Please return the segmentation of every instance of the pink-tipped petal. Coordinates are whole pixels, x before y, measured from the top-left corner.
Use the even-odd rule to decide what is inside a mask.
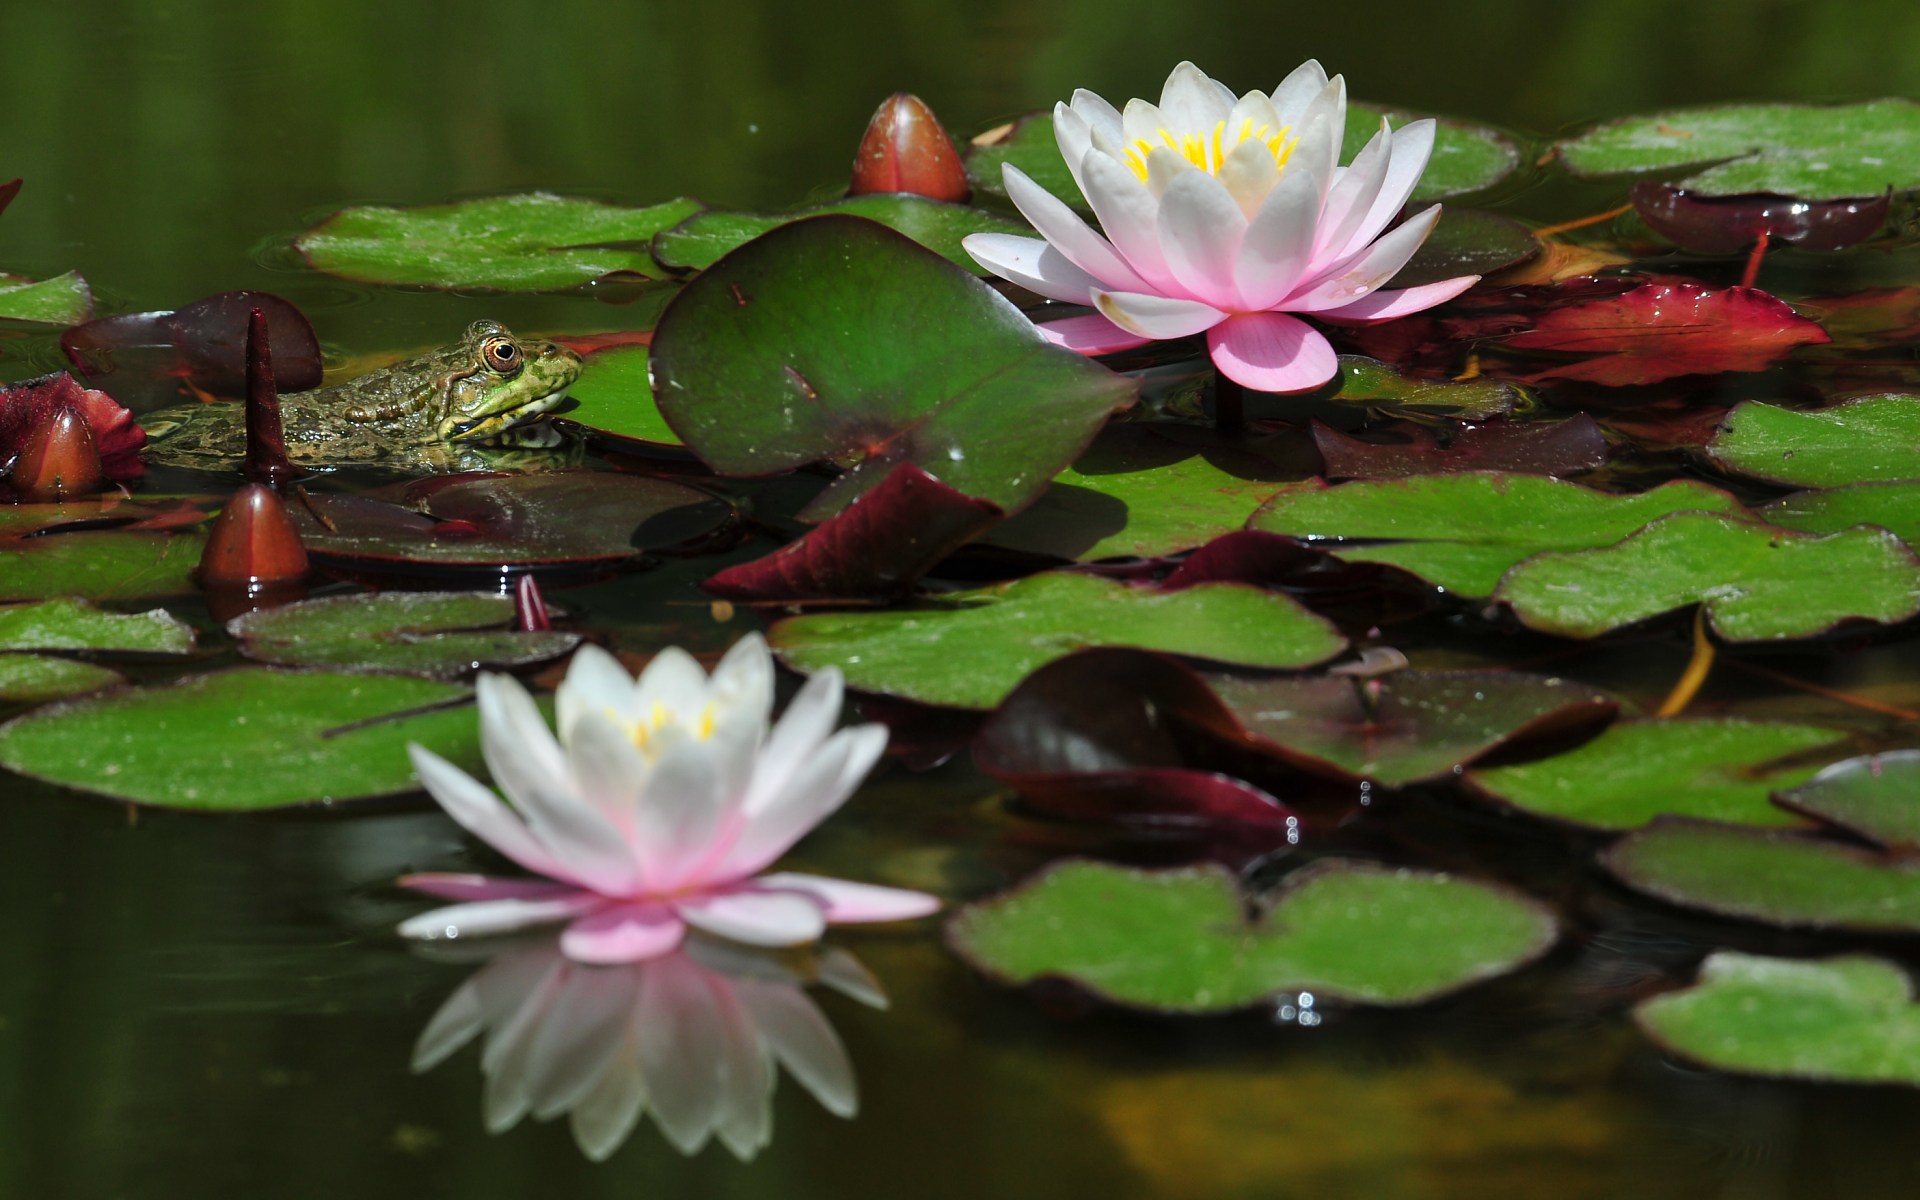
[[[1317,314],[1323,320],[1367,322],[1391,319],[1422,311],[1451,299],[1472,287],[1481,277],[1469,275],[1403,289],[1379,289],[1348,305],[1323,311]]]
[[[1038,327],[1041,334],[1054,344],[1087,356],[1107,354],[1130,349],[1149,343],[1152,339],[1122,329],[1107,318],[1096,313],[1049,322]]]
[[[550,900],[579,894],[579,888],[565,884],[542,880],[497,877],[466,873],[416,873],[401,877],[396,881],[399,886],[439,898],[463,903],[505,899],[530,900]]]
[[[685,925],[669,907],[657,903],[634,903],[609,906],[572,922],[560,938],[561,952],[574,961],[595,964],[629,963],[658,958],[671,952],[685,937]]]
[[[1051,299],[1082,305],[1089,304],[1092,291],[1105,285],[1075,265],[1045,240],[995,233],[974,233],[963,238],[963,247],[978,264],[996,275]]]
[[[1241,306],[1241,299],[1234,284],[1235,261],[1248,224],[1235,198],[1216,177],[1196,169],[1174,179],[1161,199],[1158,220],[1160,243],[1170,270],[1185,296],[1226,310]]]
[[[1348,306],[1391,280],[1413,255],[1431,232],[1439,217],[1440,206],[1434,205],[1409,219],[1377,240],[1346,263],[1333,265],[1314,279],[1304,281],[1284,303],[1285,310],[1296,312],[1318,312]]]
[[[1111,286],[1140,287],[1142,282],[1113,245],[1093,230],[1065,203],[1035,183],[1010,163],[1003,166],[1003,178],[1009,198],[1042,236],[1080,269]]]
[[[1114,292],[1096,292],[1095,304],[1101,314],[1123,329],[1151,340],[1164,340],[1191,335],[1210,328],[1228,315],[1214,306],[1195,300],[1136,293]]]
[[[1392,132],[1389,159],[1380,188],[1371,205],[1365,219],[1355,227],[1344,246],[1328,245],[1329,254],[1352,254],[1376,237],[1403,208],[1422,174],[1432,152],[1436,134],[1436,123],[1429,118],[1407,124]]]
[[[887,731],[882,725],[872,724],[842,729],[810,756],[745,824],[718,863],[704,868],[705,877],[716,880],[742,879],[765,868],[845,802],[871,769],[886,745]]]
[[[599,895],[585,891],[576,891],[560,897],[538,900],[506,899],[480,901],[435,909],[408,919],[397,927],[402,936],[426,940],[488,936],[565,920],[589,911],[605,902]]]
[[[825,929],[825,917],[818,903],[808,896],[795,892],[765,892],[757,890],[741,890],[686,898],[675,903],[678,914],[691,926],[709,934],[752,945],[773,946],[799,945],[816,940]]]
[[[1377,131],[1328,190],[1325,202],[1319,214],[1320,228],[1316,231],[1315,252],[1324,261],[1330,262],[1347,254],[1349,245],[1355,243],[1355,232],[1365,221],[1378,196],[1389,168],[1392,137],[1387,121],[1382,117]]]
[[[458,824],[528,870],[571,882],[577,882],[554,854],[532,834],[520,817],[487,788],[460,769],[416,743],[407,747],[419,782]]]
[[[1304,322],[1280,312],[1239,313],[1209,331],[1208,343],[1214,365],[1228,378],[1251,390],[1278,393],[1298,392],[1316,388],[1331,379],[1337,370],[1337,357],[1327,340]]]
[[[754,881],[756,886],[770,890],[790,890],[804,892],[819,903],[829,924],[886,922],[918,918],[938,911],[942,904],[937,897],[916,891],[854,882],[800,873],[784,872],[759,876]]]

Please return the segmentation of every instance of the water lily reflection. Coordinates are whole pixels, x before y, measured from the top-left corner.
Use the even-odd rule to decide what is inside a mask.
[[[752,1159],[772,1138],[771,1098],[782,1066],[832,1114],[850,1118],[857,1110],[857,1087],[844,1045],[804,988],[810,981],[825,984],[873,1008],[885,1008],[885,996],[864,966],[842,949],[780,956],[695,936],[668,955],[628,964],[588,965],[567,957],[553,938],[471,947],[494,952],[489,961],[448,998],[420,1035],[411,1064],[417,1074],[431,1069],[483,1034],[484,1118],[489,1132],[502,1133],[530,1114],[541,1121],[567,1114],[576,1144],[594,1162],[609,1158],[649,1112],[665,1138],[682,1154],[692,1155],[715,1137],[742,1161]],[[471,951],[443,942],[435,957]]]

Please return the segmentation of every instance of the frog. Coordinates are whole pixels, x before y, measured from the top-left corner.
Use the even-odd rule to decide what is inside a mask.
[[[422,474],[494,469],[501,465],[500,447],[551,451],[566,440],[549,422],[534,420],[561,404],[582,370],[582,359],[572,351],[548,340],[516,337],[503,323],[485,319],[472,322],[459,343],[335,384],[279,397],[287,453],[294,465],[321,470],[358,464]],[[171,407],[148,414],[140,421],[148,436],[148,462],[216,470],[233,470],[243,461],[246,445],[244,407],[236,403],[212,402]]]

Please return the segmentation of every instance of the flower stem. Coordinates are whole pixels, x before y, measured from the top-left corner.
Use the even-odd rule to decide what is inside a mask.
[[[1715,650],[1705,624],[1705,605],[1696,610],[1693,634],[1693,653],[1679,680],[1655,714],[1660,717],[1678,716],[1688,706],[1706,680],[1715,658]]]

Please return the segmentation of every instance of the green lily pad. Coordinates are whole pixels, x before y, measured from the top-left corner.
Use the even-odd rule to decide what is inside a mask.
[[[35,600],[51,595],[72,595],[98,600],[123,600],[184,594],[193,591],[192,574],[204,549],[204,536],[197,534],[107,530],[66,533],[0,543],[0,600]]]
[[[100,690],[126,682],[120,673],[104,666],[48,655],[17,653],[0,653],[0,703],[36,703]]]
[[[1920,933],[1920,862],[1834,841],[1787,831],[1747,829],[1695,821],[1668,820],[1632,834],[1605,850],[1601,865],[1629,887],[1683,907],[1785,927],[1829,929],[1868,933]]]
[[[1000,131],[982,135],[987,141],[976,140],[964,148],[965,168],[974,193],[1006,197],[1003,166],[1011,163],[1049,192],[1085,214],[1091,213],[1058,148],[1051,111],[1040,111],[1024,115]]]
[[[903,193],[873,193],[785,213],[749,213],[718,210],[701,211],[655,237],[652,251],[661,264],[675,269],[703,269],[745,243],[780,226],[811,216],[841,214],[866,218],[891,228],[961,267],[977,274],[986,274],[963,249],[960,242],[967,234],[993,232],[1031,236],[1028,225],[979,209]]]
[[[68,327],[86,321],[92,315],[93,299],[89,285],[77,272],[70,271],[45,280],[36,281],[13,275],[0,275],[0,319]]]
[[[1773,525],[1814,533],[1833,533],[1859,525],[1871,525],[1886,529],[1911,546],[1920,543],[1920,480],[1853,484],[1842,487],[1799,492],[1760,508],[1757,513]]]
[[[850,687],[956,708],[992,709],[1026,676],[1046,663],[1088,646],[1129,646],[1257,667],[1301,667],[1325,660],[1343,648],[1346,641],[1330,624],[1288,597],[1239,584],[1203,584],[1171,593],[1145,590],[1091,575],[1059,572],[1032,576],[1009,584],[945,597],[952,607],[805,615],[781,620],[768,635],[784,662],[805,673],[838,666]]]
[[[1277,994],[1304,992],[1338,1001],[1383,1005],[1415,1004],[1512,970],[1543,953],[1558,937],[1554,918],[1537,905],[1504,889],[1438,874],[1327,859],[1288,877],[1262,916],[1249,919],[1249,903],[1230,873],[1215,865],[1151,872],[1081,861],[1058,864],[1011,892],[963,910],[948,926],[949,943],[976,967],[1010,984],[1063,977],[1109,1001],[1157,1011],[1199,1013],[1247,1008]]]
[[[1543,551],[1588,549],[1615,543],[1658,517],[1686,509],[1740,514],[1744,511],[1731,494],[1691,481],[1672,481],[1644,493],[1617,496],[1543,476],[1494,472],[1467,472],[1387,481],[1361,481],[1332,486],[1316,483],[1281,490],[1249,521],[1250,529],[1342,544],[1326,547],[1343,559],[1393,565],[1469,599],[1490,597],[1506,572],[1523,559]]]
[[[1808,961],[1720,951],[1706,958],[1694,986],[1647,1000],[1636,1007],[1634,1017],[1644,1032],[1669,1052],[1718,1070],[1762,1076],[1850,1083],[1897,1083],[1920,1087],[1920,1007],[1915,1006],[1912,980],[1897,964],[1863,954]]]
[[[1412,287],[1468,275],[1486,275],[1530,261],[1541,253],[1544,245],[1528,226],[1504,214],[1478,209],[1448,206],[1431,233],[1388,285],[1397,288]]]
[[[664,272],[648,250],[652,237],[700,210],[699,202],[683,199],[637,208],[542,193],[528,193],[409,208],[363,206],[344,209],[297,237],[294,244],[313,268],[362,282],[448,288],[485,288],[520,292],[563,290],[613,275],[658,279]]]
[[[1726,719],[1669,718],[1622,721],[1576,749],[1536,762],[1468,770],[1464,780],[1475,792],[1540,817],[1610,831],[1634,828],[1665,814],[1771,826],[1794,824],[1797,818],[1768,802],[1772,791],[1804,782],[1824,763],[1823,749],[1840,747],[1843,735],[1833,729],[1807,725]]]
[[[667,424],[655,403],[649,376],[649,348],[644,346],[622,346],[586,355],[582,374],[569,393],[578,405],[566,412],[565,420],[617,438],[655,445],[680,445],[678,437]]]
[[[1884,99],[1863,103],[1827,106],[1782,103],[1735,105],[1674,110],[1613,120],[1555,145],[1560,159],[1576,174],[1587,178],[1655,172],[1665,182],[1685,182],[1689,191],[1706,196],[1769,193],[1817,200],[1880,195],[1890,187],[1897,192],[1920,188],[1920,104],[1904,99]]]
[[[515,600],[495,592],[386,592],[321,598],[247,613],[228,622],[227,633],[240,641],[245,656],[272,664],[422,675],[433,678],[455,678],[484,666],[515,667],[542,662],[568,652],[580,642],[580,634],[560,631],[517,632],[509,628],[515,617]]]
[[[1431,671],[1407,670],[1366,681],[1336,675],[1308,678],[1208,675],[1205,681],[1249,733],[1274,746],[1287,758],[1317,772],[1396,786],[1452,777],[1467,763],[1513,740],[1608,721],[1619,704],[1605,693],[1564,679],[1501,671]]]
[[[1533,408],[1531,397],[1513,385],[1487,378],[1460,381],[1423,379],[1403,374],[1388,364],[1362,355],[1338,355],[1339,388],[1329,399],[1363,405],[1372,410],[1446,416],[1468,421],[1479,421]]]
[[[660,409],[689,448],[721,475],[766,475],[829,457],[848,464],[844,474],[800,515],[824,521],[905,461],[964,494],[1014,512],[1038,496],[1050,478],[1075,458],[1114,411],[1134,403],[1136,384],[1077,354],[1049,344],[1017,309],[983,282],[900,235],[861,218],[825,215],[785,225],[738,250],[688,284],[663,315],[652,346],[652,376]]]
[[[0,606],[0,650],[87,650],[161,654],[184,654],[194,649],[195,631],[159,607],[136,615],[106,612],[83,600],[59,598],[32,603]]]
[[[1706,449],[1725,468],[1753,477],[1800,486],[1825,487],[1869,481],[1920,479],[1920,394],[1892,393],[1859,398],[1818,411],[1802,411],[1751,401],[1736,405]]]
[[[995,546],[1081,561],[1118,557],[1160,557],[1201,545],[1244,526],[1251,514],[1283,483],[1301,480],[1313,473],[1311,457],[1302,446],[1286,461],[1295,445],[1279,437],[1247,435],[1231,440],[1198,427],[1126,424],[1106,428],[1074,464],[1061,472],[1033,505],[993,528],[983,540]]]
[[[1719,514],[1680,513],[1659,519],[1613,546],[1583,551],[1541,553],[1522,562],[1505,576],[1495,594],[1531,627],[1564,636],[1590,637],[1687,605],[1701,603],[1714,632],[1733,642],[1810,637],[1852,618],[1894,623],[1920,612],[1920,562],[1903,542],[1885,530],[1863,527],[1823,536],[1779,529]]]
[[[213,811],[255,810],[390,795],[415,790],[406,744],[417,741],[470,770],[479,769],[477,722],[464,687],[405,676],[376,676],[247,667],[187,678],[165,686],[135,688],[43,708],[0,726],[0,765],[50,783],[152,806]]]
[[[1776,802],[1788,808],[1852,830],[1881,845],[1909,851],[1920,850],[1920,750],[1899,750],[1847,759],[1827,767],[1802,786],[1776,796]]]

